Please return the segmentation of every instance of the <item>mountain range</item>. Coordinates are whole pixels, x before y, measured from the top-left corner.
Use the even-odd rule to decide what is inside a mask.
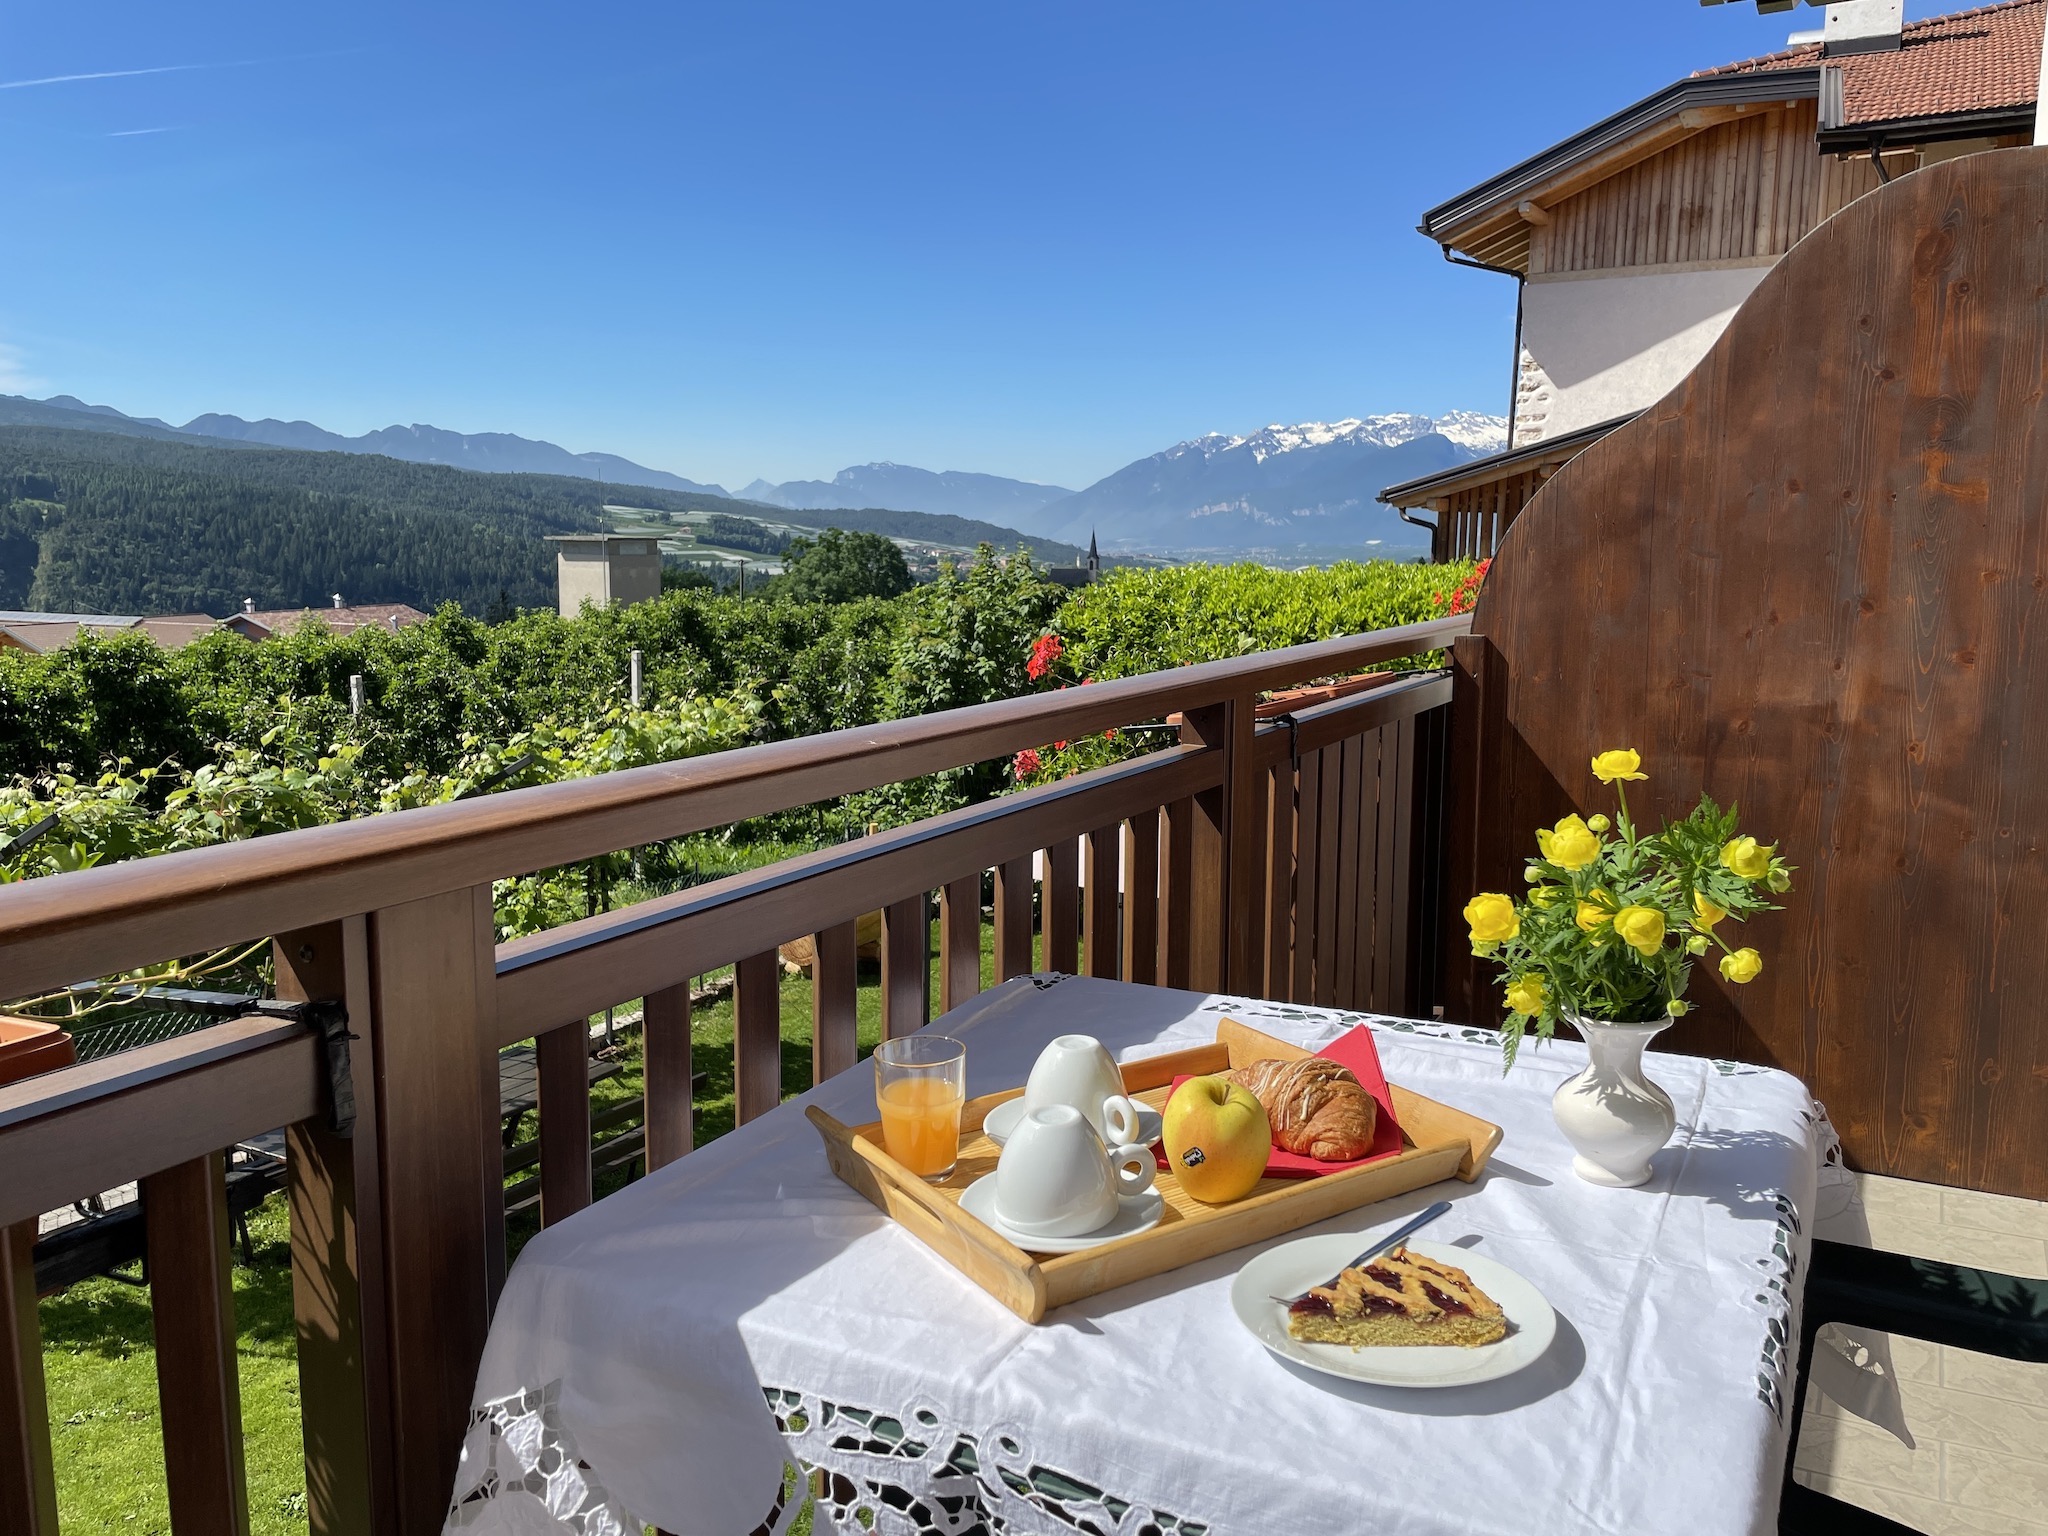
[[[955,514],[1021,525],[1020,519],[1075,493],[1066,488],[965,471],[937,472],[883,461],[842,469],[831,481],[803,480],[774,484],[758,479],[736,493],[741,497],[791,509],[817,509],[872,506]]]
[[[1305,547],[1416,546],[1423,540],[1374,497],[1387,484],[1427,474],[1505,447],[1506,421],[1499,417],[1461,411],[1433,417],[1408,412],[1266,427],[1246,435],[1209,433],[1139,460],[1080,491],[992,475],[881,463],[849,467],[829,481],[753,482],[737,494],[741,499],[792,510],[875,508],[961,516],[1076,545],[1095,537],[1112,551],[1257,551]],[[58,426],[212,444],[369,454],[483,472],[561,475],[622,485],[722,496],[734,493],[608,454],[576,453],[547,442],[501,433],[465,434],[417,423],[346,437],[305,422],[206,414],[180,426],[59,395],[43,401],[0,395],[0,425]]]

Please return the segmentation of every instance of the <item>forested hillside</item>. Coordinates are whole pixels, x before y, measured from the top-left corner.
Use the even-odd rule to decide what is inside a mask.
[[[660,491],[563,476],[479,473],[367,455],[190,444],[108,432],[0,426],[0,607],[115,613],[226,612],[252,597],[260,608],[321,605],[335,590],[358,602],[406,602],[428,610],[451,600],[479,614],[503,596],[516,606],[553,606],[553,560],[543,535],[598,529],[606,503],[675,511],[736,511],[749,505],[706,494]],[[956,517],[886,511],[833,512],[836,526],[955,544],[1028,544],[1043,558],[1072,560],[1073,549]]]

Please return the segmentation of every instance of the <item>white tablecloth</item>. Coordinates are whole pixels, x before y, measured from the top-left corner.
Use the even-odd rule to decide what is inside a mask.
[[[514,1265],[489,1337],[448,1529],[469,1532],[635,1532],[645,1523],[687,1536],[783,1531],[803,1498],[800,1468],[828,1474],[815,1529],[850,1533],[1096,1533],[1100,1536],[1346,1536],[1373,1529],[1418,1536],[1601,1532],[1731,1536],[1772,1531],[1785,1449],[1797,1299],[1818,1172],[1834,1155],[1834,1136],[1800,1082],[1767,1069],[1652,1053],[1647,1069],[1674,1099],[1680,1128],[1643,1189],[1611,1191],[1577,1181],[1549,1112],[1552,1091],[1587,1060],[1573,1041],[1528,1050],[1505,1080],[1491,1032],[1082,979],[1035,976],[987,991],[933,1026],[968,1041],[970,1095],[1015,1086],[1053,1033],[1094,1033],[1125,1059],[1210,1041],[1222,1013],[1313,1048],[1370,1021],[1390,1079],[1503,1124],[1506,1138],[1481,1181],[1433,1186],[1307,1230],[1381,1231],[1437,1197],[1455,1201],[1429,1235],[1474,1246],[1525,1274],[1556,1306],[1559,1338],[1542,1362],[1487,1386],[1422,1392],[1354,1386],[1279,1362],[1241,1329],[1227,1300],[1249,1248],[1058,1309],[1036,1328],[1018,1320],[834,1178],[800,1104],[813,1100],[849,1124],[872,1118],[872,1071],[864,1064],[536,1237]]]

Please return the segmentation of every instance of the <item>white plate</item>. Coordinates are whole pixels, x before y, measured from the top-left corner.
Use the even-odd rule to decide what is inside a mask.
[[[1001,1221],[995,1210],[995,1175],[989,1173],[962,1192],[960,1205],[1005,1239],[1027,1252],[1061,1254],[1086,1250],[1151,1229],[1163,1218],[1164,1199],[1156,1189],[1119,1199],[1119,1212],[1108,1225],[1081,1236],[1058,1238],[1034,1236],[1014,1231]]]
[[[1286,1307],[1271,1298],[1296,1295],[1329,1279],[1371,1242],[1363,1233],[1337,1233],[1304,1238],[1263,1252],[1247,1263],[1234,1280],[1230,1301],[1240,1321],[1266,1348],[1285,1359],[1327,1374],[1376,1385],[1430,1388],[1471,1385],[1507,1376],[1535,1362],[1549,1349],[1556,1331],[1556,1315],[1538,1289],[1507,1266],[1476,1252],[1446,1244],[1415,1240],[1407,1245],[1416,1254],[1463,1269],[1506,1313],[1511,1329],[1503,1340],[1484,1346],[1353,1347],[1294,1340],[1286,1330]]]
[[[999,1105],[986,1116],[982,1128],[984,1134],[999,1147],[1005,1144],[1009,1135],[1024,1112],[1024,1098],[1020,1095]],[[1139,1141],[1148,1146],[1155,1145],[1163,1135],[1163,1116],[1159,1111],[1140,1104],[1139,1109]]]

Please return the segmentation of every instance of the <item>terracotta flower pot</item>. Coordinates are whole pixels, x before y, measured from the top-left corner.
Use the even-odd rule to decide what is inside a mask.
[[[58,1025],[42,1021],[0,1014],[0,1084],[5,1084],[70,1065],[76,1060],[73,1037]]]

